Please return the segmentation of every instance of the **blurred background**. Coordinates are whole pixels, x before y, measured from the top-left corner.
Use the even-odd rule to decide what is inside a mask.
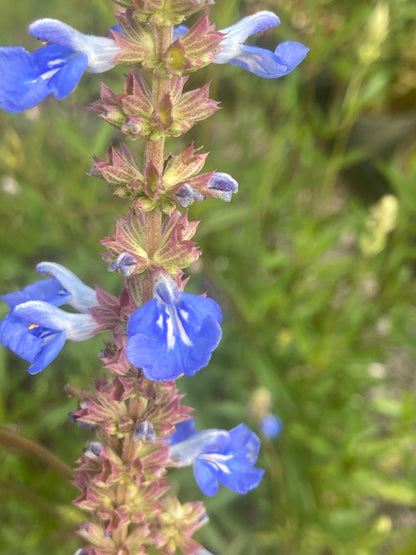
[[[188,403],[196,408],[198,427],[232,428],[243,421],[258,433],[262,411],[279,415],[284,429],[275,440],[263,436],[259,465],[267,471],[260,487],[243,497],[223,488],[216,497],[205,500],[211,522],[199,533],[199,540],[217,555],[414,555],[416,551],[415,421],[416,415],[416,282],[416,3],[411,0],[360,1],[340,0],[218,0],[211,13],[220,29],[259,9],[273,10],[281,17],[281,26],[249,41],[272,49],[283,40],[299,40],[312,49],[307,58],[293,73],[279,80],[264,80],[237,67],[215,65],[192,76],[191,85],[198,86],[211,79],[211,95],[222,102],[222,110],[183,137],[182,147],[192,140],[212,153],[205,167],[230,173],[239,181],[240,191],[229,205],[213,199],[190,208],[191,219],[202,219],[197,236],[205,255],[191,270],[190,292],[208,291],[225,309],[224,337],[209,366],[191,379],[182,378],[179,383]],[[62,102],[50,97],[41,106],[21,114],[0,113],[0,292],[12,292],[38,279],[34,265],[43,259],[63,263],[90,285],[98,284],[117,295],[122,285],[119,276],[108,273],[100,255],[99,239],[112,234],[116,215],[127,211],[125,202],[113,196],[107,184],[87,176],[93,154],[103,157],[110,142],[119,145],[122,136],[84,107],[97,98],[100,78],[120,92],[124,67],[101,76],[86,74],[75,92]],[[71,467],[92,434],[69,423],[67,414],[76,404],[63,393],[65,382],[84,387],[103,372],[96,357],[103,338],[66,346],[58,359],[39,376],[28,376],[25,362],[0,347],[0,555],[72,554],[81,545],[72,530],[88,516],[70,505],[77,492],[51,461],[41,460],[18,440],[29,437]],[[61,19],[87,33],[103,35],[112,23],[112,5],[104,0],[27,0],[0,4],[0,43],[35,49],[39,44],[27,35],[27,24],[44,16]],[[202,497],[186,468],[172,474],[181,502]],[[167,145],[177,154],[181,140]],[[0,318],[8,311],[1,305]]]

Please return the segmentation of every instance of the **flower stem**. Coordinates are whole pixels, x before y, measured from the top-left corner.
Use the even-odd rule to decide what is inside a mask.
[[[161,238],[162,212],[158,210],[154,210],[146,214],[146,242],[147,251],[150,257],[154,254],[160,245]],[[165,138],[163,137],[157,139],[148,141],[146,147],[145,164],[151,162],[161,176],[163,174],[164,162],[164,154]],[[152,83],[152,103],[154,107],[158,106],[164,95],[169,92],[171,81],[169,77],[161,75],[159,71],[153,74]],[[171,43],[172,37],[172,26],[157,28],[157,39],[158,57],[161,62],[164,54]],[[145,303],[153,298],[153,285],[152,278],[149,274],[144,280],[143,293],[143,302]]]

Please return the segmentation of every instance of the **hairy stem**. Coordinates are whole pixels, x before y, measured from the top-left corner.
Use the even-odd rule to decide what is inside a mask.
[[[161,237],[162,215],[161,211],[155,210],[146,214],[146,233],[147,251],[150,257],[159,248]],[[163,174],[165,137],[162,137],[155,140],[148,141],[146,147],[146,165],[150,160],[161,176]],[[157,106],[165,94],[169,92],[171,81],[169,77],[162,76],[158,73],[154,73],[152,81],[152,102],[153,106]],[[159,60],[162,60],[163,55],[171,43],[172,37],[172,27],[164,27],[157,30],[158,48],[158,54]],[[153,285],[151,276],[147,276],[144,281],[143,294],[143,302],[147,302],[153,298]]]
[[[161,239],[162,217],[162,212],[156,209],[146,214],[146,251],[151,258],[160,245]],[[148,141],[146,145],[145,162],[146,165],[151,162],[161,176],[163,174],[164,164],[164,156],[165,138],[163,137],[157,139]],[[169,77],[161,76],[158,72],[153,75],[151,88],[152,92],[152,104],[156,107],[159,103],[165,94],[169,92],[171,81]],[[163,55],[171,43],[172,37],[172,27],[157,28],[158,56],[161,62]],[[130,436],[123,440],[120,456],[127,469],[131,464],[137,452],[136,444]],[[151,275],[144,276],[143,287],[143,304],[153,298],[153,284]],[[113,539],[116,545],[122,546],[125,541],[128,534],[128,526],[126,526],[113,534]],[[117,492],[117,502],[119,506],[125,505],[126,499],[126,486],[123,482],[118,485]],[[134,413],[134,400],[130,408]]]

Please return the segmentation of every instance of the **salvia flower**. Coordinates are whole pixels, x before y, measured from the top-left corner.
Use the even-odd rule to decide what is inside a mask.
[[[281,77],[291,72],[305,57],[310,49],[298,42],[286,41],[278,45],[274,52],[261,48],[244,44],[248,37],[256,33],[261,33],[281,24],[278,16],[272,12],[266,11],[261,11],[244,18],[235,24],[219,31],[225,36],[219,47],[219,52],[214,56],[213,63],[221,64],[228,63],[232,65],[238,65],[260,77],[272,79]],[[187,26],[181,25],[175,28],[173,36],[175,40],[186,34],[188,30]]]
[[[84,284],[71,272],[59,264],[44,262],[37,266],[37,270],[41,273],[52,276],[51,279],[35,282],[21,291],[2,296],[2,300],[12,309],[0,323],[0,343],[14,352],[19,356],[30,363],[28,371],[32,374],[38,373],[54,360],[63,347],[66,340],[81,341],[92,336],[97,328],[97,324],[93,317],[88,313],[89,309],[98,304],[95,292]],[[57,307],[63,304],[69,304],[81,312],[80,314],[68,313]]]
[[[238,493],[244,494],[258,485],[265,471],[254,467],[260,447],[260,442],[257,436],[246,425],[241,424],[229,431],[214,429],[196,431],[193,420],[187,420],[176,425],[176,431],[167,439],[170,446],[169,457],[169,465],[177,467],[193,465],[194,475],[198,485],[206,495],[213,496],[218,492],[220,483]]]
[[[33,22],[29,28],[29,34],[45,42],[45,45],[31,53],[27,52],[23,47],[0,47],[0,107],[9,112],[15,113],[31,108],[43,101],[46,97],[52,94],[59,99],[66,97],[75,89],[85,71],[96,73],[104,72],[115,66],[114,59],[120,50],[113,39],[86,35],[58,20],[45,18]]]
[[[217,303],[210,298],[181,292],[173,279],[166,275],[160,275],[154,286],[154,298],[134,311],[127,324],[127,332],[128,338],[126,352],[128,360],[136,366],[142,368],[146,377],[155,381],[172,380],[183,374],[191,375],[208,364],[212,352],[217,346],[221,337],[222,312]]]
[[[261,11],[244,18],[235,24],[220,31],[226,35],[220,46],[220,51],[216,56],[213,62],[218,64],[227,63],[238,65],[263,78],[277,78],[289,73],[304,59],[309,49],[299,42],[287,41],[278,45],[274,52],[261,48],[244,44],[247,38],[254,33],[261,33],[280,24],[278,16],[268,11]]]

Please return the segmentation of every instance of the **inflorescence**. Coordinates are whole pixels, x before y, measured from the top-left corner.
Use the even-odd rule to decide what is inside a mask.
[[[51,95],[61,100],[75,89],[85,71],[101,74],[119,64],[131,66],[121,93],[101,84],[101,98],[90,106],[98,116],[119,130],[125,140],[117,147],[111,145],[104,159],[95,156],[90,174],[106,182],[115,194],[129,201],[128,215],[118,217],[113,235],[102,240],[108,271],[119,272],[124,284],[118,298],[98,287],[92,289],[59,263],[41,262],[36,271],[47,277],[19,291],[1,297],[11,310],[0,324],[0,342],[28,362],[31,375],[42,371],[55,360],[67,340],[83,341],[97,334],[108,334],[99,358],[110,375],[95,380],[90,390],[67,386],[67,392],[78,399],[78,408],[70,414],[72,421],[96,432],[97,437],[83,452],[73,479],[81,493],[74,503],[92,514],[90,521],[81,525],[79,533],[88,543],[77,554],[146,554],[150,548],[161,553],[209,554],[191,535],[208,520],[202,502],[181,504],[170,492],[166,476],[168,467],[192,466],[197,483],[205,495],[216,495],[221,484],[242,495],[258,485],[264,471],[255,467],[260,445],[257,435],[242,423],[229,431],[214,429],[196,431],[190,408],[183,405],[175,380],[184,375],[192,376],[207,365],[221,338],[222,309],[209,296],[186,293],[183,270],[198,259],[201,253],[193,239],[198,222],[188,220],[187,207],[210,197],[229,202],[239,187],[234,177],[220,171],[202,172],[208,153],[200,153],[192,142],[180,152],[166,156],[165,140],[185,134],[193,125],[217,112],[219,103],[209,98],[209,85],[185,91],[190,74],[212,63],[237,65],[261,77],[273,79],[290,73],[305,57],[309,48],[291,40],[278,45],[274,52],[244,43],[250,35],[263,32],[281,24],[277,15],[263,10],[217,32],[208,17],[212,0],[118,0],[117,23],[105,37],[88,36],[55,19],[41,19],[29,25],[29,34],[43,41],[41,47],[30,53],[21,47],[0,47],[0,109],[15,113],[34,107]],[[276,438],[282,426],[278,418],[271,413],[264,414],[259,425],[266,436]],[[143,154],[139,158],[125,142],[142,139]],[[188,17],[202,11],[202,16],[189,28],[181,23]],[[152,79],[145,78],[140,68],[145,68]],[[61,309],[68,304],[77,312]]]

